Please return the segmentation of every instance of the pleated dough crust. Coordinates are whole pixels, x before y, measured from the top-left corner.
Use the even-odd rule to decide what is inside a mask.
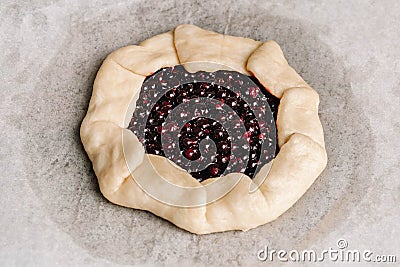
[[[246,66],[247,60],[252,53],[262,44],[261,42],[246,38],[219,34],[214,32],[205,30],[193,25],[180,25],[175,29],[174,34],[175,36],[174,41],[180,63],[184,64],[188,62],[212,62],[227,67],[228,70],[234,70],[244,74],[249,75]],[[213,69],[213,66],[204,64],[207,69],[203,69],[201,70],[214,71],[219,69]]]
[[[305,81],[300,76],[288,63],[284,56],[283,52],[278,44],[274,41],[267,41],[258,48],[248,59],[247,66],[247,70],[255,76],[265,88],[269,89],[269,92],[279,98],[281,98],[285,90],[289,88],[305,87],[309,87]]]
[[[247,230],[274,220],[293,205],[306,191],[325,168],[327,161],[322,127],[318,115],[319,96],[288,64],[279,46],[273,41],[263,43],[245,38],[221,35],[192,25],[180,25],[173,31],[155,36],[136,46],[130,46],[119,49],[108,56],[103,63],[97,74],[87,114],[81,125],[81,140],[94,168],[102,194],[113,203],[124,206],[149,211],[192,233],[203,234],[232,230]],[[270,170],[262,168],[255,178],[266,178],[255,192],[249,193],[250,184],[254,182],[247,175],[232,173],[218,179],[228,179],[241,178],[235,188],[222,198],[205,206],[186,208],[166,204],[150,196],[137,182],[138,178],[145,178],[150,181],[156,181],[161,177],[173,184],[201,189],[194,196],[189,194],[176,197],[195,197],[205,202],[212,196],[205,186],[217,180],[217,178],[208,179],[200,183],[189,174],[165,158],[146,154],[143,146],[132,132],[126,129],[135,107],[145,77],[164,67],[187,63],[195,61],[212,62],[224,65],[244,74],[252,74],[272,93],[281,99],[277,118],[278,140],[280,151],[272,163]]]

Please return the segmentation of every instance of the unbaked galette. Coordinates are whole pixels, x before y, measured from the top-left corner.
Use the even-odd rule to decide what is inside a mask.
[[[104,61],[96,77],[87,114],[81,125],[81,138],[85,149],[91,161],[103,195],[112,202],[123,206],[149,211],[192,233],[202,234],[232,230],[247,230],[274,220],[293,205],[306,191],[323,170],[327,162],[323,132],[318,114],[319,96],[288,64],[278,44],[273,41],[261,42],[245,38],[225,35],[205,30],[193,25],[181,25],[173,30],[153,37],[137,45],[124,47],[110,54]]]

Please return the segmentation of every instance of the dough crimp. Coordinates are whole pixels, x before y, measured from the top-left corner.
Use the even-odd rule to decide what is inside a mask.
[[[287,210],[302,196],[324,169],[327,163],[327,155],[325,149],[323,131],[318,115],[319,96],[288,64],[278,44],[272,40],[264,43],[245,38],[228,36],[205,30],[193,25],[180,25],[176,29],[153,37],[137,45],[128,46],[111,53],[104,61],[96,77],[87,114],[82,123],[80,134],[85,149],[92,163],[102,194],[110,201],[116,204],[137,209],[147,210],[192,233],[203,234],[232,230],[247,230],[269,222],[275,219]],[[241,73],[254,75],[269,92],[281,99],[277,120],[278,142],[280,150],[268,171],[261,169],[257,176],[265,176],[262,184],[255,192],[249,193],[249,186],[252,182],[249,176],[233,173],[217,179],[226,179],[239,175],[243,176],[235,188],[222,198],[210,204],[193,208],[172,206],[152,198],[139,186],[134,177],[145,177],[149,179],[155,179],[157,175],[175,184],[188,187],[203,187],[216,179],[207,179],[201,183],[164,157],[146,154],[143,146],[132,132],[126,129],[130,118],[128,114],[132,115],[144,79],[161,68],[187,63],[194,61],[213,62],[230,67]],[[207,190],[197,197],[207,199]],[[155,172],[148,172],[153,167],[157,168]],[[130,160],[128,169],[126,159]],[[124,147],[123,142],[130,145]]]

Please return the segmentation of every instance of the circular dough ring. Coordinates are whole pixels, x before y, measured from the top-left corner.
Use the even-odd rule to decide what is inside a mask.
[[[92,163],[103,195],[112,202],[124,206],[149,211],[192,233],[201,234],[231,230],[247,230],[274,220],[293,205],[306,191],[327,165],[327,157],[324,145],[323,131],[318,115],[319,98],[317,93],[289,66],[278,44],[272,40],[264,43],[245,38],[224,35],[202,29],[192,25],[180,25],[175,30],[152,37],[138,45],[124,47],[110,54],[103,63],[97,74],[87,114],[81,125],[81,138],[85,149]],[[201,183],[163,157],[145,154],[145,150],[134,134],[126,128],[128,124],[125,114],[132,114],[144,79],[161,68],[194,61],[213,62],[231,67],[235,70],[244,74],[253,74],[265,87],[271,93],[281,99],[277,119],[278,141],[281,150],[273,161],[270,169],[262,168],[257,176],[265,178],[262,184],[255,192],[249,193],[249,187],[252,181],[247,175],[233,173],[217,179],[227,179],[237,175],[243,176],[235,188],[222,198],[208,205],[194,208],[185,208],[168,205],[154,199],[144,192],[132,177],[160,178],[152,176],[158,175],[173,183],[184,186],[202,187],[216,179],[208,179]],[[157,168],[157,172],[149,172],[149,163]],[[129,150],[124,152],[123,141],[129,143]],[[132,159],[129,170],[126,161],[126,156]],[[207,200],[207,191],[200,196]]]

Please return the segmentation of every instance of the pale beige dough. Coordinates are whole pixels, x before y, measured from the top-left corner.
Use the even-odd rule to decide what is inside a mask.
[[[103,195],[112,202],[124,206],[149,211],[192,233],[202,234],[232,230],[247,230],[274,220],[293,205],[306,191],[326,166],[327,161],[322,127],[318,115],[319,97],[288,64],[279,46],[273,41],[262,43],[250,39],[223,35],[202,29],[192,25],[181,25],[174,30],[151,38],[143,42],[138,46],[129,46],[118,50],[109,55],[98,72],[87,114],[81,125],[81,139],[92,163]],[[134,134],[126,128],[135,108],[135,104],[145,77],[161,68],[194,61],[210,61],[227,66],[244,74],[252,73],[272,93],[281,99],[277,122],[280,151],[272,162],[270,171],[264,166],[254,179],[264,181],[254,193],[249,193],[249,188],[253,181],[246,175],[234,173],[218,178],[209,179],[200,183],[189,174],[165,158],[153,155],[147,155],[142,145]],[[160,177],[173,184],[197,189],[196,193],[171,196],[177,198],[194,198],[201,201],[210,200],[213,193],[208,187],[211,183],[235,179],[239,181],[235,188],[222,198],[210,204],[193,208],[185,208],[166,204],[153,198],[136,182],[144,177],[161,194],[168,196],[169,192],[163,192],[163,185],[158,183]],[[221,187],[213,190],[225,190]]]
[[[139,46],[133,45],[124,47],[110,54],[109,57],[128,70],[141,75],[147,76],[162,68],[179,64],[179,62],[175,48],[173,44],[173,36],[172,32],[168,32],[153,37],[143,42]]]
[[[126,127],[128,122],[125,122],[125,115],[130,108],[133,112],[135,103],[140,91],[145,76],[143,76],[132,73],[121,66],[109,57],[107,57],[100,68],[98,72],[94,83],[92,95],[89,105],[88,112],[85,119],[85,122],[104,121],[112,122],[121,127]]]
[[[285,90],[289,88],[304,87],[309,87],[307,84],[288,63],[279,45],[274,41],[267,41],[256,50],[248,59],[247,66],[247,70],[255,76],[271,93],[279,98],[281,98]]]
[[[202,61],[207,62],[213,62],[228,67],[227,69],[231,69],[245,74],[249,74],[246,67],[247,60],[249,57],[262,43],[251,39],[240,37],[224,35],[210,31],[205,30],[193,25],[186,25],[177,26],[174,32],[175,36],[174,41],[180,63],[183,64],[190,62]],[[208,65],[206,71],[215,71],[216,69],[212,68]]]
[[[318,114],[319,98],[318,93],[309,87],[300,87],[298,88],[290,88],[286,90],[281,99],[277,118],[278,142],[279,146],[282,146],[293,133],[301,133],[309,137],[324,148],[324,138],[323,131]]]

